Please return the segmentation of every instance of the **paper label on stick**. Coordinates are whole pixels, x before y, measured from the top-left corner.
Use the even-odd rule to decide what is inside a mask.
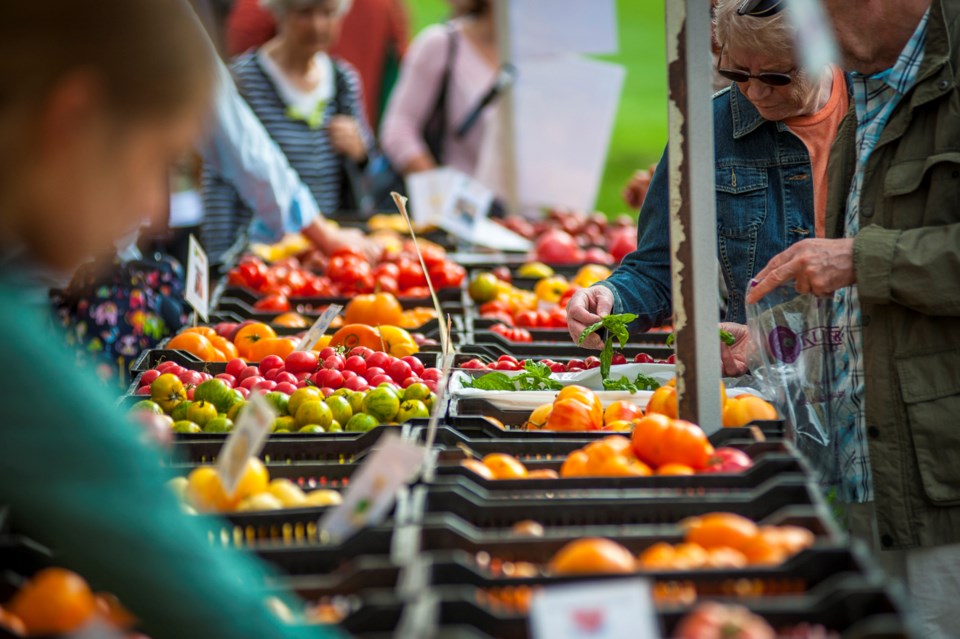
[[[262,449],[277,416],[275,410],[260,393],[255,391],[251,394],[249,399],[241,411],[235,427],[226,440],[217,458],[217,471],[227,496],[233,496],[246,467],[247,460],[257,455]]]
[[[530,618],[531,636],[535,639],[617,639],[631,637],[656,638],[661,636],[653,602],[651,585],[649,579],[638,579],[584,582],[546,587],[534,594],[531,604]]]
[[[311,350],[325,333],[327,329],[333,321],[343,309],[342,305],[330,304],[324,311],[304,336],[296,348],[297,351],[306,351]]]
[[[186,290],[185,299],[204,321],[208,321],[210,292],[209,287],[209,273],[208,258],[202,247],[192,234],[189,237],[188,259],[186,275]]]
[[[423,447],[401,439],[398,435],[391,433],[382,437],[376,449],[351,478],[342,503],[324,514],[319,523],[319,528],[327,533],[335,540],[347,537],[359,529],[379,523],[385,518],[396,499],[397,493],[401,487],[415,479],[426,457],[427,449]]]

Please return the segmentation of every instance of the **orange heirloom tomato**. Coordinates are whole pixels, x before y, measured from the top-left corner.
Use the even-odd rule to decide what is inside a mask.
[[[674,463],[668,463],[658,468],[656,474],[663,476],[685,476],[694,475],[695,473],[694,469],[686,465]]]
[[[560,476],[564,478],[579,477],[588,476],[587,469],[589,461],[588,455],[582,450],[577,450],[568,455],[561,467]]]
[[[383,344],[379,330],[373,327],[363,324],[346,324],[333,335],[328,346],[336,347],[341,346],[345,347],[348,351],[359,346],[363,346],[376,351],[383,351]]]
[[[273,325],[291,328],[306,328],[311,325],[304,316],[296,312],[289,312],[276,316],[272,321]]]
[[[576,385],[572,385],[566,387],[559,392],[557,396],[557,400],[561,400],[570,398],[579,400],[586,405],[591,408],[592,421],[596,425],[594,430],[599,430],[603,425],[603,407],[598,395],[593,391],[587,388]]]
[[[189,352],[201,359],[203,361],[212,361],[218,357],[217,353],[215,348],[208,338],[201,334],[196,332],[183,332],[170,339],[167,344],[167,348],[175,350],[181,350]]]
[[[567,399],[560,399],[555,402],[546,422],[545,430],[558,431],[586,431],[599,430],[600,426],[595,419],[593,409],[588,405],[577,399],[569,398]]]
[[[468,459],[461,462],[461,465],[479,475],[485,479],[492,480],[495,478],[490,468],[480,461],[475,459]]]
[[[655,467],[665,464],[663,450],[663,437],[667,429],[671,427],[672,420],[664,415],[656,413],[649,413],[644,417],[636,422],[632,435],[632,444],[635,455],[641,460]]]
[[[393,356],[399,358],[415,354],[419,351],[419,347],[408,331],[396,326],[384,325],[379,327],[379,331],[382,339],[382,347],[376,350],[383,350]]]
[[[223,337],[218,335],[208,338],[216,350],[220,351],[226,361],[239,357],[238,350],[234,343]]]
[[[682,420],[674,420],[663,436],[663,454],[665,455],[657,465],[662,465],[668,463],[676,463],[686,465],[698,470],[706,467],[714,450],[705,433],[699,426]]]
[[[196,333],[208,338],[208,339],[219,335],[216,332],[212,327],[206,326],[195,326],[193,327],[187,327],[181,330],[180,333]]]
[[[654,391],[646,407],[646,413],[657,413],[668,417],[674,419],[678,418],[678,407],[677,392],[675,386],[667,385],[659,388]]]
[[[372,326],[387,325],[395,325],[399,323],[403,310],[402,306],[395,296],[389,293],[376,293],[355,296],[345,307],[344,316],[346,323],[352,323],[367,324]]]
[[[778,416],[776,409],[768,402],[758,397],[751,395],[744,395],[736,397],[732,397],[727,400],[723,413],[723,427],[737,427],[746,425],[756,421],[776,420]]]
[[[295,350],[296,344],[291,339],[283,337],[275,337],[262,339],[253,344],[248,350],[248,360],[255,362],[259,362],[269,355],[275,355],[284,358]]]
[[[555,471],[551,469],[539,469],[537,470],[529,471],[527,475],[527,479],[559,479],[559,474]]]
[[[259,361],[251,357],[250,352],[250,348],[259,341],[263,339],[275,338],[276,334],[272,327],[266,324],[257,322],[240,328],[234,338],[234,342],[240,356],[248,360]]]
[[[494,479],[522,479],[527,477],[528,473],[526,467],[518,460],[511,455],[499,453],[492,453],[483,458],[482,463],[490,470],[493,475]]]
[[[559,550],[550,561],[550,571],[555,574],[628,573],[635,571],[635,560],[630,551],[618,543],[608,539],[600,538],[582,538],[569,543]]]
[[[718,512],[688,519],[680,523],[686,530],[685,541],[692,543],[696,543],[708,549],[722,547],[732,548],[743,552],[749,543],[759,534],[759,530],[755,523],[748,518],[732,513]]]
[[[604,412],[604,423],[607,424],[618,421],[631,421],[643,416],[643,410],[637,405],[629,401],[623,400],[619,400],[610,404]]]
[[[523,425],[523,429],[528,430],[540,430],[544,428],[553,409],[553,403],[547,403],[539,406],[533,411]]]

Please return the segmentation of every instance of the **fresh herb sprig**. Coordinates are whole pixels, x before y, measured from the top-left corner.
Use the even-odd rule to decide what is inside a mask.
[[[719,329],[719,337],[722,343],[728,346],[732,346],[735,344],[736,340],[733,334],[723,329]],[[666,346],[672,346],[675,342],[675,333],[668,334],[666,341]]]
[[[512,377],[500,372],[492,372],[479,377],[473,380],[464,382],[464,387],[493,391],[514,391],[561,390],[563,387],[561,383],[551,378],[551,372],[548,365],[532,361],[526,361],[522,372]]]
[[[601,376],[603,380],[608,380],[613,354],[613,340],[615,336],[622,349],[625,345],[629,338],[629,332],[627,326],[632,322],[637,319],[638,315],[627,313],[622,314],[614,314],[605,316],[601,321],[585,328],[578,341],[578,345],[582,345],[583,341],[590,335],[605,328],[604,345],[599,357],[601,364]]]
[[[632,382],[625,377],[621,377],[619,380],[607,379],[603,380],[604,389],[610,391],[626,391],[632,394],[638,391],[647,390],[655,390],[660,387],[660,383],[655,379],[640,372],[636,379]]]

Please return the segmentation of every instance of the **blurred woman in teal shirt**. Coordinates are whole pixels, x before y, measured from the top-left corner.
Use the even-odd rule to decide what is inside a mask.
[[[286,626],[268,610],[261,594],[266,574],[258,562],[238,552],[212,548],[199,522],[181,514],[176,498],[164,485],[171,475],[161,467],[161,454],[141,443],[137,429],[122,418],[88,371],[77,370],[29,286],[36,272],[68,273],[85,260],[114,251],[113,241],[137,226],[146,214],[163,215],[168,165],[199,136],[214,82],[212,56],[186,4],[176,0],[3,0],[0,4],[0,264],[0,420],[0,504],[9,504],[16,528],[52,546],[57,562],[79,571],[96,587],[115,592],[142,622],[142,628],[154,638],[329,637],[324,631]]]

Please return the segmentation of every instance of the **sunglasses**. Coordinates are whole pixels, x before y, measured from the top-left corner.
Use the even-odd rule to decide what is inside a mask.
[[[789,84],[793,81],[793,74],[796,68],[792,69],[787,72],[764,72],[754,75],[743,70],[723,68],[719,66],[723,53],[724,46],[721,47],[718,57],[717,73],[725,78],[738,83],[742,83],[754,79],[771,86],[785,86]]]

